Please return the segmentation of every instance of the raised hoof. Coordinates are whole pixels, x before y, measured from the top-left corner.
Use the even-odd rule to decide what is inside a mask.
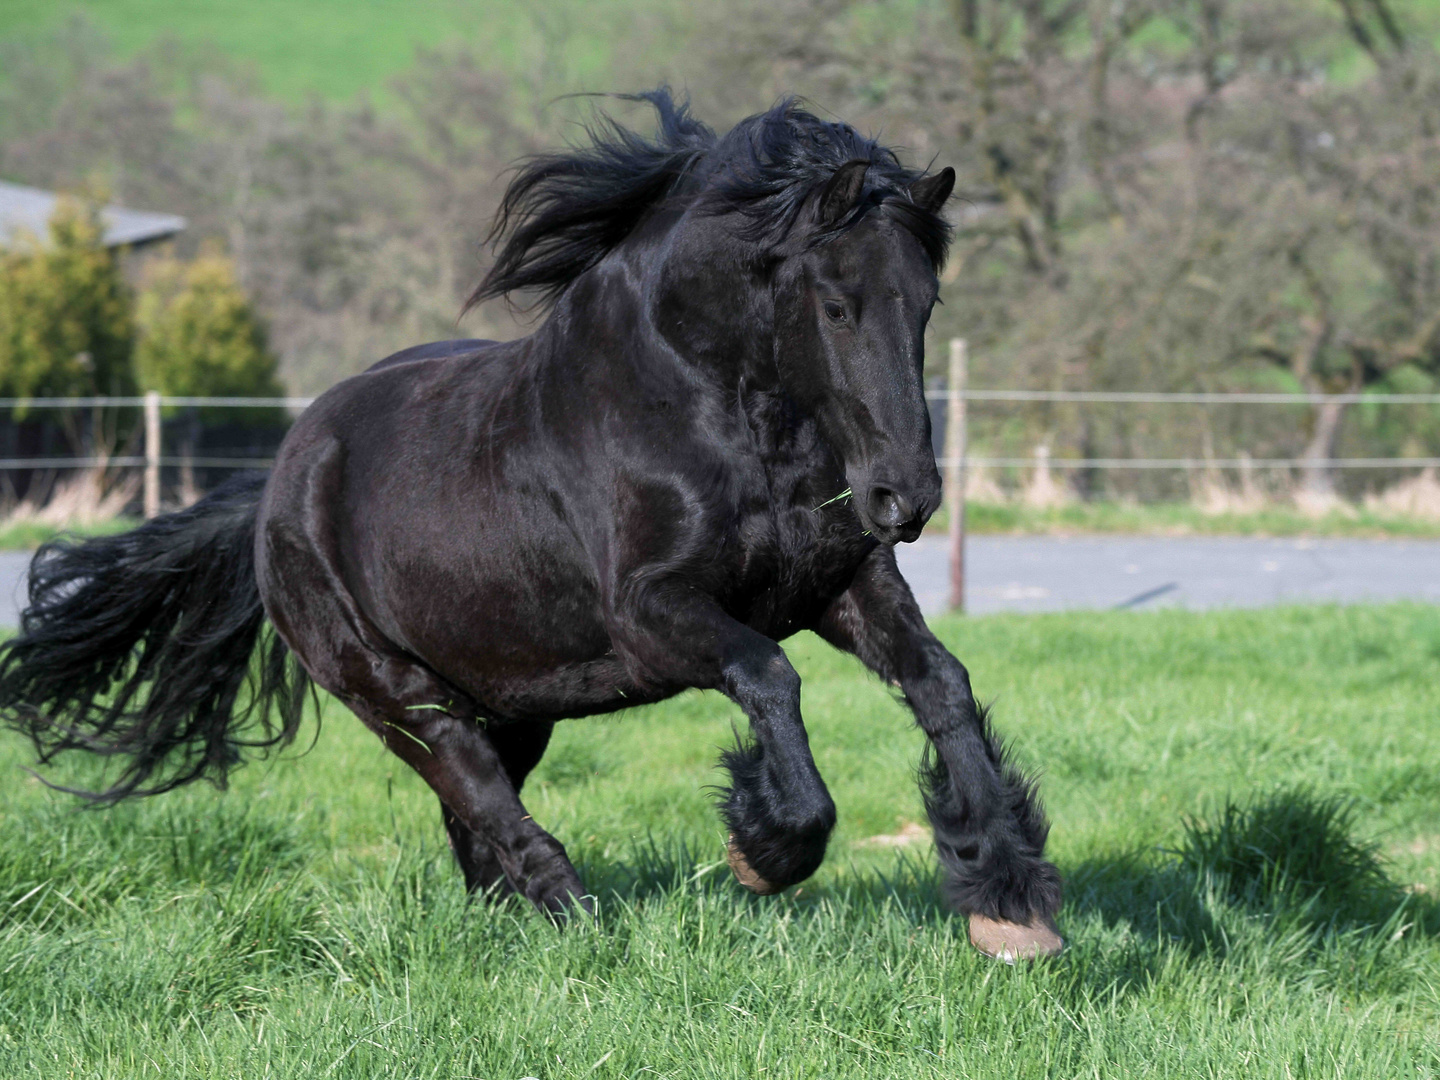
[[[1028,924],[1020,924],[973,914],[969,917],[969,934],[972,945],[983,954],[1013,965],[1019,960],[1031,960],[1058,955],[1064,948],[1064,942],[1050,917],[1038,917]]]
[[[736,880],[743,886],[758,895],[773,895],[780,892],[781,888],[762,878],[749,864],[737,845],[732,834],[727,840],[727,860]]]

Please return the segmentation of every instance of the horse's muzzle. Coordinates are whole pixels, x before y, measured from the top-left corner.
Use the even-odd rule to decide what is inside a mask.
[[[898,484],[879,482],[870,484],[860,505],[862,518],[873,535],[883,543],[912,542],[918,537],[939,501],[938,477],[937,483],[907,490]]]

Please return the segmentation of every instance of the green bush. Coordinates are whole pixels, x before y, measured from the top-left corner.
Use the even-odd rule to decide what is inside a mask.
[[[265,330],[238,282],[230,258],[210,252],[186,263],[169,256],[150,265],[137,310],[141,333],[136,352],[136,368],[140,383],[147,389],[175,396],[276,396],[283,393],[277,374],[277,359],[268,349]]]
[[[0,397],[126,395],[134,393],[132,354],[135,337],[132,293],[123,280],[115,253],[105,246],[97,210],[63,199],[50,225],[50,243],[34,241],[0,253]]]
[[[1356,912],[1379,901],[1381,907],[1392,907],[1400,895],[1385,873],[1377,843],[1356,838],[1355,803],[1339,796],[1323,797],[1303,788],[1275,790],[1243,805],[1229,800],[1210,819],[1183,818],[1184,841],[1178,854],[1181,864],[1201,878],[1210,880],[1231,900],[1265,906],[1273,901],[1317,902],[1326,910]]]

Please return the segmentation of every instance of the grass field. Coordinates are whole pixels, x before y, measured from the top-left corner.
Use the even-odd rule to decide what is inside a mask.
[[[1188,503],[1128,504],[1109,502],[1076,503],[1062,507],[1038,509],[1016,503],[996,504],[971,502],[967,507],[967,530],[974,535],[1088,535],[1304,537],[1340,537],[1374,539],[1440,539],[1440,521],[1414,517],[1387,516],[1361,510],[1350,513],[1334,512],[1318,518],[1280,507],[1253,513],[1208,514]],[[0,550],[31,550],[63,533],[94,535],[123,531],[136,525],[135,519],[119,518],[82,527],[58,527],[30,521],[0,528]],[[929,535],[944,535],[948,526],[947,509],[943,507],[931,518],[926,530]]]
[[[814,880],[782,898],[751,898],[730,880],[707,787],[736,711],[719,696],[696,694],[619,719],[565,724],[526,793],[529,810],[564,841],[600,902],[601,921],[558,933],[529,909],[468,904],[450,862],[433,798],[345,714],[328,708],[315,748],[242,770],[227,794],[199,788],[105,812],[81,812],[19,771],[27,755],[12,737],[0,749],[13,777],[0,799],[0,1076],[63,1077],[483,1077],[487,1080],[574,1077],[1414,1077],[1440,1074],[1440,769],[1440,609],[1401,606],[995,618],[939,622],[1025,763],[1040,769],[1055,824],[1050,851],[1067,877],[1066,957],[1038,967],[999,967],[969,950],[962,923],[938,906],[931,851],[905,842],[924,821],[912,778],[922,742],[886,689],[810,637],[793,642],[814,749],[841,811],[829,862]],[[1325,800],[1340,798],[1354,810],[1350,825],[1327,819]],[[1260,811],[1226,819],[1226,798]]]
[[[38,521],[26,521],[0,526],[0,551],[21,550],[34,550],[44,543],[61,535],[88,536],[113,534],[133,528],[138,522],[133,518],[119,517],[89,524],[60,527]]]
[[[1365,511],[1352,514],[1333,513],[1316,519],[1284,508],[1244,514],[1209,515],[1186,503],[1137,505],[1095,502],[1041,509],[1015,504],[970,503],[967,507],[967,530],[973,535],[1131,535],[1162,536],[1345,537],[1375,539],[1440,539],[1440,521],[1376,515]],[[32,521],[0,527],[0,551],[31,550],[62,534],[97,535],[119,532],[137,525],[136,519],[120,518],[91,525],[59,527]],[[932,518],[926,530],[929,535],[944,535],[948,527],[948,512],[943,506]]]
[[[975,535],[1089,535],[1304,537],[1341,537],[1375,539],[1440,539],[1440,520],[1379,515],[1369,512],[1333,513],[1317,518],[1282,508],[1242,514],[1207,514],[1189,504],[1124,504],[1109,502],[1078,503],[1056,508],[1033,508],[1018,504],[971,503],[967,507],[967,531]],[[88,525],[59,527],[37,522],[26,522],[0,527],[0,551],[31,550],[62,534],[102,535],[133,528],[138,522],[130,517]],[[943,506],[927,524],[927,535],[944,535],[948,527],[948,511]]]

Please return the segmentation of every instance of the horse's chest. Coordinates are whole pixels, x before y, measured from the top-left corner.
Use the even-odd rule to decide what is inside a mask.
[[[844,507],[830,513],[795,507],[754,516],[741,524],[738,558],[732,565],[732,578],[726,591],[732,615],[763,632],[779,638],[811,625],[836,597],[843,593],[874,542],[863,534],[858,524],[846,520]]]
[[[855,571],[875,542],[865,534],[845,491],[845,476],[839,459],[822,440],[812,420],[790,425],[766,424],[762,417],[752,419],[749,430],[765,434],[758,451],[737,474],[734,526],[725,545],[728,556],[715,568],[725,579],[719,590],[730,615],[773,637],[782,637],[814,623],[832,601],[848,587]]]

